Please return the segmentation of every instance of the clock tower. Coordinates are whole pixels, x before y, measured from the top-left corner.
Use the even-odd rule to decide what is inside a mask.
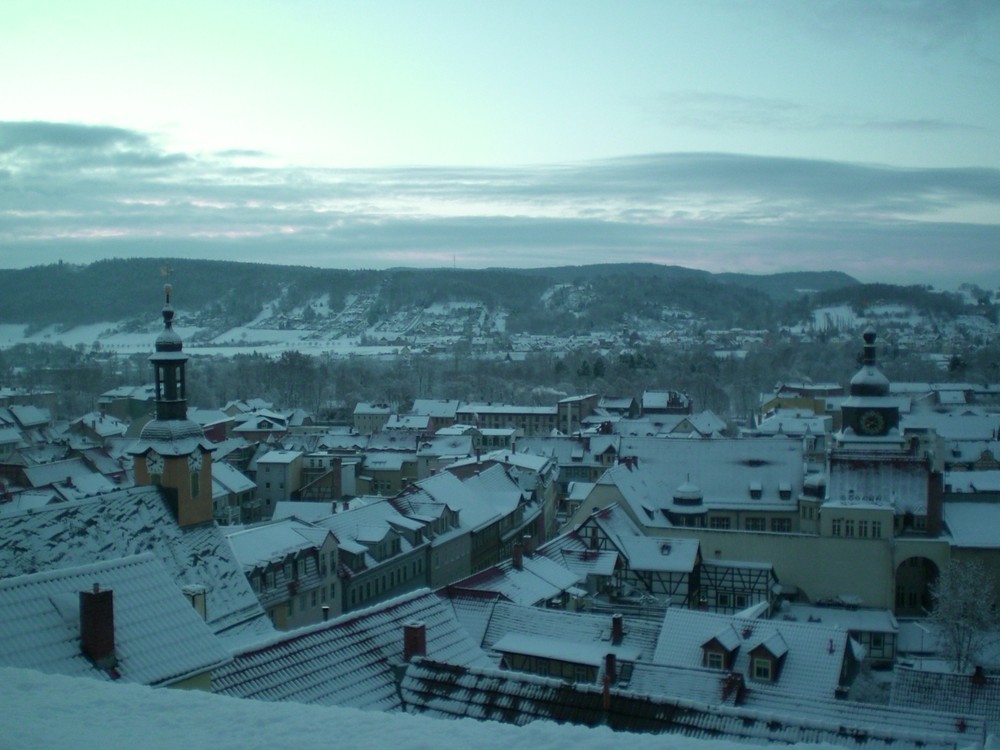
[[[863,334],[864,345],[861,368],[850,381],[849,397],[841,404],[841,430],[836,437],[838,447],[863,447],[869,450],[902,450],[904,445],[899,429],[900,416],[898,400],[891,396],[889,379],[878,369],[876,362],[876,333],[870,326]]]
[[[189,526],[209,521],[213,519],[211,464],[211,452],[215,448],[205,438],[201,427],[187,418],[186,367],[188,357],[183,352],[182,340],[173,327],[174,311],[170,301],[171,289],[169,283],[165,288],[165,304],[162,311],[164,328],[156,340],[155,351],[149,359],[154,369],[156,417],[144,426],[137,442],[130,451],[135,460],[135,480],[137,485],[158,485],[166,490],[180,526]]]

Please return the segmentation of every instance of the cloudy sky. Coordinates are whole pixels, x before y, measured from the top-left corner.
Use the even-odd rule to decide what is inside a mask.
[[[651,261],[719,271],[842,270],[863,280],[953,286],[962,280],[1000,286],[1000,4],[992,0],[787,0],[734,1],[458,0],[171,0],[3,0],[0,26],[0,268],[134,256],[188,256],[350,268],[403,266],[518,267],[617,261]]]

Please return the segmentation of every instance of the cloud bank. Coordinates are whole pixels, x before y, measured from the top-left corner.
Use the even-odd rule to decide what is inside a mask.
[[[649,154],[601,161],[515,168],[453,168],[307,169],[270,164],[266,153],[246,151],[192,154],[168,152],[149,134],[113,127],[44,122],[0,122],[0,266],[21,267],[60,260],[84,263],[105,257],[180,256],[346,268],[406,266],[529,267],[615,261],[650,261],[718,271],[842,270],[866,281],[952,285],[961,281],[1000,285],[1000,170],[967,168],[897,168],[878,165],[718,153]]]

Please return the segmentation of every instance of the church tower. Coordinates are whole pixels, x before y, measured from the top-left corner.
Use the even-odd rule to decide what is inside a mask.
[[[903,450],[904,442],[899,430],[900,418],[899,401],[890,395],[890,382],[876,365],[876,333],[870,326],[863,334],[864,346],[862,356],[862,367],[850,381],[849,397],[841,404],[842,428],[836,439],[839,448],[863,447],[867,450]]]
[[[174,311],[170,301],[171,289],[169,283],[165,288],[166,301],[162,311],[164,329],[156,339],[155,350],[149,359],[154,369],[156,417],[144,426],[137,442],[129,452],[135,457],[135,480],[137,485],[157,485],[166,490],[179,524],[183,527],[211,521],[213,517],[211,463],[211,452],[215,449],[205,438],[201,427],[187,418],[186,368],[188,357],[183,352],[182,340],[173,327]]]

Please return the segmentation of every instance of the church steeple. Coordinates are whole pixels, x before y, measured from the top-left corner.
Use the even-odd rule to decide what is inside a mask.
[[[165,302],[162,312],[164,327],[155,342],[155,351],[149,358],[154,370],[156,416],[143,427],[139,440],[130,451],[135,457],[135,480],[137,485],[158,485],[164,489],[180,524],[184,527],[212,520],[212,500],[211,453],[215,448],[206,439],[200,426],[187,417],[186,365],[189,357],[184,354],[182,340],[173,327],[174,310],[170,302],[171,288],[168,283],[165,287]]]
[[[149,357],[154,366],[156,401],[156,420],[187,420],[186,383],[186,365],[188,358],[183,352],[182,340],[173,327],[174,310],[170,302],[172,288],[170,284],[165,284],[165,302],[162,312],[164,328],[156,340],[154,354]]]

